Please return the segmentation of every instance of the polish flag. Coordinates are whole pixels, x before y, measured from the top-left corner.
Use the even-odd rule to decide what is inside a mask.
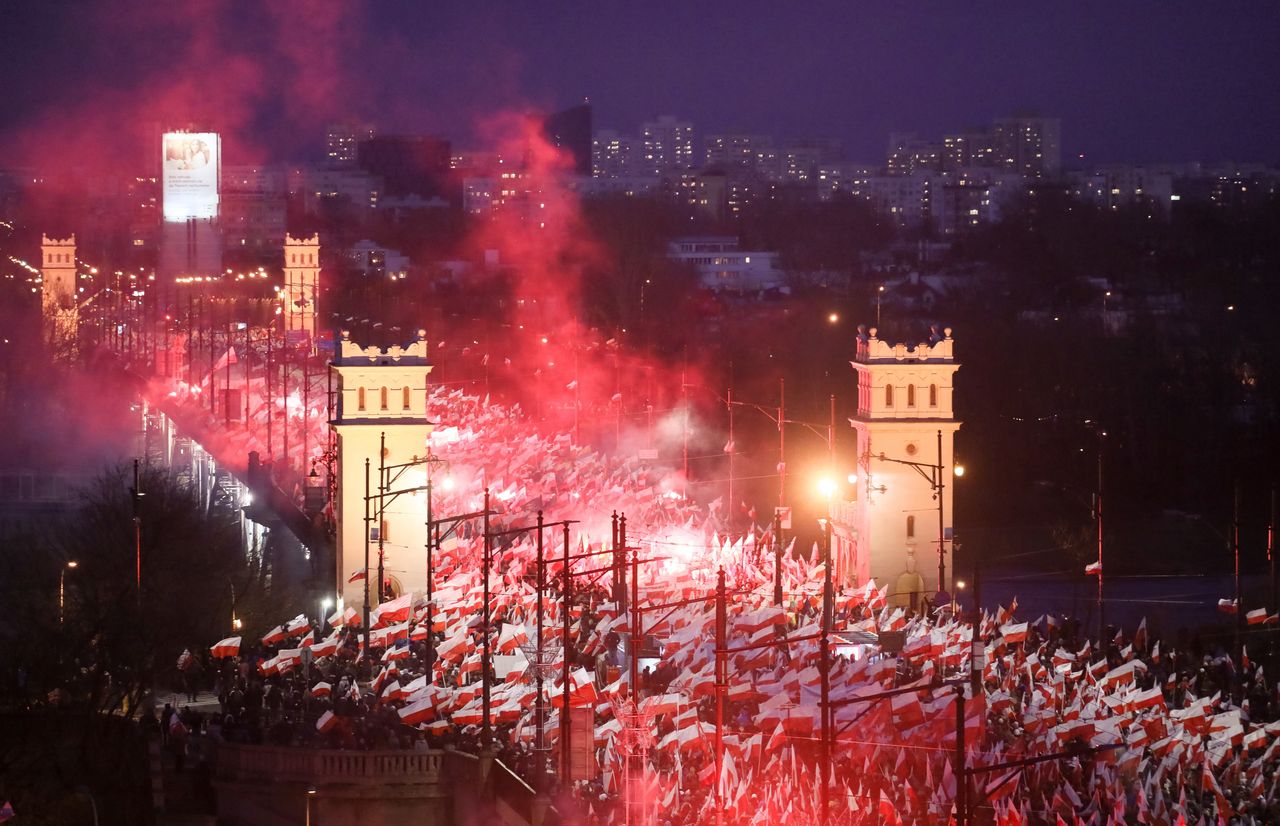
[[[393,623],[406,622],[409,618],[412,606],[412,594],[405,594],[397,598],[381,604],[374,609],[371,615],[371,624],[376,627]]]
[[[316,726],[317,730],[322,733],[326,733],[334,729],[338,723],[338,717],[331,711],[325,711],[317,721]]]
[[[331,656],[336,653],[339,645],[339,641],[336,632],[322,641],[311,645],[312,654],[316,657]]]
[[[1133,695],[1130,702],[1134,710],[1142,710],[1154,708],[1158,708],[1163,712],[1165,709],[1165,703],[1162,691],[1160,686],[1156,685],[1151,690],[1138,692]]]
[[[1099,560],[1085,566],[1084,571],[1085,575],[1100,575],[1102,571],[1102,562]]]
[[[221,640],[211,647],[212,656],[216,658],[234,657],[238,655],[241,643],[241,637],[235,636]]]
[[[436,717],[435,697],[431,696],[419,700],[406,706],[399,711],[401,722],[407,725],[416,725],[432,721]]]
[[[924,714],[922,705],[918,696],[912,692],[895,696],[891,700],[892,717],[896,725],[900,728],[908,728],[924,722]]]
[[[321,698],[330,696],[332,692],[332,687],[330,683],[326,682],[318,682],[310,691],[310,695],[315,698]]]
[[[1011,644],[1017,644],[1025,641],[1028,633],[1028,622],[1004,625],[999,629],[1006,643]]]
[[[1233,614],[1237,613],[1237,602],[1233,599],[1220,599],[1218,602],[1218,611],[1229,614]]]
[[[364,569],[357,569],[353,574],[349,576],[347,583],[352,584],[367,579],[367,571]]]
[[[285,629],[286,636],[290,637],[302,635],[309,631],[311,626],[308,618],[305,615],[301,614],[286,624]]]
[[[512,654],[517,647],[528,641],[528,635],[523,625],[507,623],[502,627],[496,647],[499,654]]]
[[[278,625],[261,638],[264,645],[274,645],[283,641],[287,636],[283,627]]]
[[[1246,617],[1247,623],[1251,625],[1266,624],[1274,618],[1269,617],[1265,608],[1262,608],[1247,612]]]

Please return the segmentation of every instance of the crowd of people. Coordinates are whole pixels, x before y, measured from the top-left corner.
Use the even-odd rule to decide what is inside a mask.
[[[379,604],[367,633],[353,611],[290,621],[210,665],[219,700],[215,735],[232,742],[336,749],[447,748],[478,750],[490,741],[504,764],[586,823],[620,823],[627,799],[650,808],[658,823],[694,823],[723,806],[728,824],[814,822],[825,798],[837,823],[947,823],[963,804],[984,822],[1029,823],[1280,821],[1272,774],[1279,757],[1276,686],[1263,672],[1270,667],[1272,626],[1250,626],[1245,650],[1228,650],[1191,636],[1158,640],[1141,627],[1086,636],[1077,623],[1053,616],[1024,621],[1015,605],[975,617],[951,608],[892,604],[874,585],[833,591],[827,668],[818,646],[826,572],[815,553],[785,552],[783,604],[773,605],[772,537],[755,530],[728,542],[716,504],[700,509],[673,493],[645,463],[601,455],[560,436],[540,437],[519,424],[518,413],[457,392],[432,391],[441,450],[447,450],[456,476],[487,479],[503,512],[497,524],[543,512],[547,522],[587,516],[574,555],[600,551],[610,510],[631,518],[631,542],[663,561],[640,566],[639,605],[685,605],[644,615],[638,692],[629,685],[631,618],[608,581],[576,575],[566,601],[558,562],[547,566],[542,634],[555,653],[542,681],[544,716],[539,727],[533,641],[538,637],[534,553],[528,537],[508,537],[495,555],[488,610],[483,606],[479,535],[465,530],[436,558],[434,602],[412,593]],[[591,709],[594,772],[561,785],[555,767],[564,694],[571,708]],[[733,649],[723,714],[716,709],[714,575],[721,568],[728,574],[727,646]],[[644,726],[624,726],[616,704],[639,697]],[[645,741],[643,770],[629,783],[626,754],[635,740]],[[442,511],[466,512],[474,503],[442,497]],[[820,701],[825,672],[830,724],[824,727]],[[832,769],[822,784],[825,730]],[[487,730],[481,683],[491,684]],[[570,636],[562,640],[563,610],[570,613]],[[573,564],[575,575],[600,563],[589,560]]]

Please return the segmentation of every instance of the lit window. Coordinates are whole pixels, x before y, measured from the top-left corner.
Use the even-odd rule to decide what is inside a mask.
[[[915,407],[915,388],[913,384],[907,385],[907,407]]]
[[[938,403],[938,388],[936,384],[931,384],[929,391],[929,407],[937,407]]]
[[[388,401],[388,388],[384,386],[380,390],[380,410],[385,411],[389,410]]]
[[[358,406],[358,411],[366,411],[366,390],[364,387],[360,387],[357,394]]]
[[[402,390],[402,409],[408,410],[410,406],[411,394],[411,389],[406,385]]]
[[[885,386],[885,403],[886,407],[892,407],[894,403],[894,398],[893,394],[894,388],[892,384],[890,384]]]

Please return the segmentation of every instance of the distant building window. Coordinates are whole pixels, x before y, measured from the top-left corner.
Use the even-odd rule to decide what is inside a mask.
[[[380,390],[380,410],[385,411],[389,410],[388,399],[389,395],[388,388],[384,386]]]
[[[381,521],[380,529],[379,542],[385,542],[390,541],[389,530],[389,523],[386,519]]]
[[[931,384],[929,390],[929,406],[935,409],[938,405],[938,388],[936,384]]]
[[[913,384],[909,384],[907,387],[907,407],[915,407],[916,402],[915,395],[915,388]]]
[[[410,407],[411,395],[411,389],[406,385],[402,390],[402,409],[407,411]]]
[[[892,407],[894,403],[894,386],[891,384],[885,386],[885,405],[888,407]]]
[[[915,537],[915,515],[908,515],[906,519],[906,535],[909,540]]]
[[[357,394],[358,402],[358,411],[366,411],[366,390],[364,387],[360,387]]]

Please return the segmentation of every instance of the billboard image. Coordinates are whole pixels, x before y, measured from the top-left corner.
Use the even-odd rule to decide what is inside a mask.
[[[162,152],[163,213],[165,221],[184,221],[188,219],[212,219],[218,216],[220,149],[219,136],[215,133],[165,133],[162,137]]]

